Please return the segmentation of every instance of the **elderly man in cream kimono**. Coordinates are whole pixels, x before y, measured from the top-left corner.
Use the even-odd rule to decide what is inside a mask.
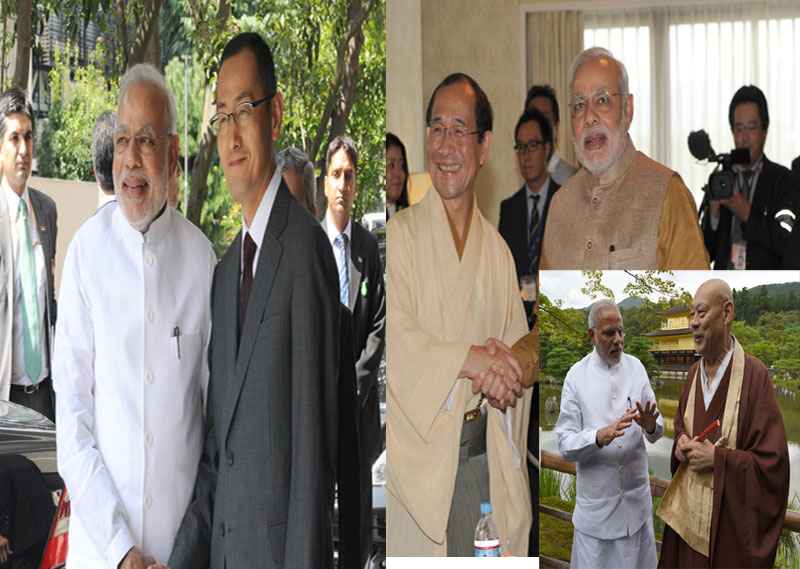
[[[480,502],[491,501],[501,543],[509,540],[512,555],[527,555],[528,535],[532,517],[525,459],[531,392],[523,387],[522,367],[508,347],[529,331],[518,289],[513,259],[504,241],[478,210],[474,194],[474,179],[487,157],[491,141],[491,107],[482,90],[469,76],[454,73],[436,88],[427,109],[429,169],[434,187],[421,202],[394,215],[388,225],[387,282],[388,319],[387,340],[388,556],[461,556],[473,554],[473,537],[480,514]]]

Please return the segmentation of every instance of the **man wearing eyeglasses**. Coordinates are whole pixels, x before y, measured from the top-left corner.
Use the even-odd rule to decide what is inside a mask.
[[[552,201],[544,237],[541,267],[553,269],[708,269],[708,260],[693,198],[678,174],[637,151],[628,133],[633,114],[633,95],[629,93],[627,70],[607,50],[597,47],[586,50],[577,56],[571,68],[569,85],[573,143],[583,168],[564,184]]]
[[[646,371],[639,360],[623,352],[624,336],[622,317],[613,301],[605,299],[593,303],[588,318],[588,336],[594,347],[593,351],[572,367],[565,378],[556,430],[560,454],[564,460],[577,463],[577,493],[573,519],[574,531],[571,565],[575,567],[611,567],[635,569],[655,568],[657,563],[652,517],[652,504],[644,439],[653,444],[663,435],[664,427]]]
[[[205,444],[191,501],[177,535],[169,565],[174,569],[228,569],[302,567],[326,568],[333,567],[332,518],[337,452],[339,341],[339,303],[336,265],[327,236],[315,218],[292,196],[277,167],[275,144],[281,132],[284,99],[279,95],[271,51],[259,34],[243,33],[230,40],[221,54],[216,97],[217,114],[212,120],[222,167],[231,194],[242,206],[242,229],[215,270],[212,303],[213,328],[209,355],[210,375]]]
[[[515,128],[515,147],[521,174],[525,182],[522,188],[511,197],[501,202],[498,230],[506,241],[514,258],[518,278],[528,275],[536,275],[538,271],[541,243],[551,199],[560,186],[550,176],[547,167],[553,148],[552,128],[546,116],[535,107],[523,112]]]
[[[702,225],[706,246],[716,269],[779,269],[789,240],[791,227],[781,223],[780,212],[785,209],[799,213],[800,191],[797,180],[788,169],[767,159],[763,152],[770,122],[766,97],[757,86],[742,86],[735,94],[729,106],[729,121],[736,149],[749,149],[749,163],[735,166],[736,180],[732,197],[724,200],[711,200],[706,193],[702,207],[703,218]]]
[[[492,109],[484,92],[470,76],[458,73],[446,77],[435,89],[427,109],[427,159],[433,185],[422,201],[393,215],[387,226],[387,305],[387,512],[390,530],[387,537],[388,556],[471,556],[475,553],[473,540],[482,502],[491,501],[500,536],[510,539],[512,555],[527,556],[528,536],[532,517],[525,459],[532,390],[522,388],[522,366],[508,347],[528,331],[512,257],[503,239],[479,211],[475,197],[475,181],[488,156],[492,138]],[[487,339],[497,339],[497,350],[485,347]]]
[[[32,105],[23,91],[13,88],[0,95],[0,161],[0,195],[0,306],[0,399],[9,400],[33,409],[54,421],[55,417],[51,373],[51,345],[56,317],[56,306],[53,289],[54,262],[57,232],[57,214],[55,202],[48,196],[27,185],[33,162],[34,118]]]
[[[149,557],[166,562],[173,548],[173,539],[190,499],[203,444],[203,418],[208,377],[207,352],[211,329],[210,293],[215,259],[211,245],[199,229],[167,205],[168,178],[178,159],[177,115],[175,102],[160,73],[150,65],[134,65],[123,77],[113,135],[113,177],[117,201],[105,205],[76,232],[67,252],[59,296],[60,310],[54,358],[54,379],[56,392],[58,465],[72,500],[67,567],[79,569],[104,568],[141,569]]]

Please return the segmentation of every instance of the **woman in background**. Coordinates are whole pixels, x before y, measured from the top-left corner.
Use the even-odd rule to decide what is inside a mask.
[[[405,147],[398,137],[387,131],[386,136],[386,216],[387,220],[397,211],[409,206],[407,187],[408,170]]]

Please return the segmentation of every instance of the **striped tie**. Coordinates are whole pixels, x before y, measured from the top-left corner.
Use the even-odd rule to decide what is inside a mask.
[[[541,197],[538,195],[532,195],[534,202],[530,217],[528,243],[529,251],[528,250],[529,269],[528,273],[531,274],[535,273],[538,263],[538,251],[536,245],[536,238],[539,222],[538,202]]]
[[[24,230],[20,235],[19,252],[19,271],[23,304],[22,308],[23,324],[24,356],[26,374],[34,386],[38,383],[42,368],[42,343],[34,260],[31,238],[27,218],[27,205],[24,199],[20,199],[19,213]]]
[[[346,249],[347,249],[348,237],[345,233],[341,233],[334,239],[334,243],[339,250],[339,273],[340,295],[340,302],[349,308],[349,273]]]

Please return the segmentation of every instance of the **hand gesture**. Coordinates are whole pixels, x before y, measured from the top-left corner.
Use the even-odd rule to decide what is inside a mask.
[[[684,432],[678,439],[675,446],[675,455],[679,462],[687,462],[688,458],[687,458],[685,453],[687,449],[687,445],[692,441]]]
[[[134,546],[128,552],[120,565],[120,569],[143,569],[156,563],[154,559],[150,555],[145,556],[138,547]]]
[[[656,420],[660,413],[657,411],[655,401],[651,408],[649,399],[643,408],[641,403],[637,401],[636,406],[638,413],[633,420],[649,434],[651,434],[655,431]]]
[[[9,541],[4,536],[0,535],[0,564],[5,564],[8,560],[13,552],[11,550]]]
[[[702,441],[698,442],[691,441],[685,445],[685,454],[688,460],[688,464],[690,469],[696,472],[703,472],[713,470],[714,462],[715,445],[711,443],[707,438]]]
[[[635,413],[631,411],[625,414],[610,425],[597,431],[596,438],[597,443],[601,446],[607,446],[616,438],[624,435],[624,430],[630,427],[635,416]]]

